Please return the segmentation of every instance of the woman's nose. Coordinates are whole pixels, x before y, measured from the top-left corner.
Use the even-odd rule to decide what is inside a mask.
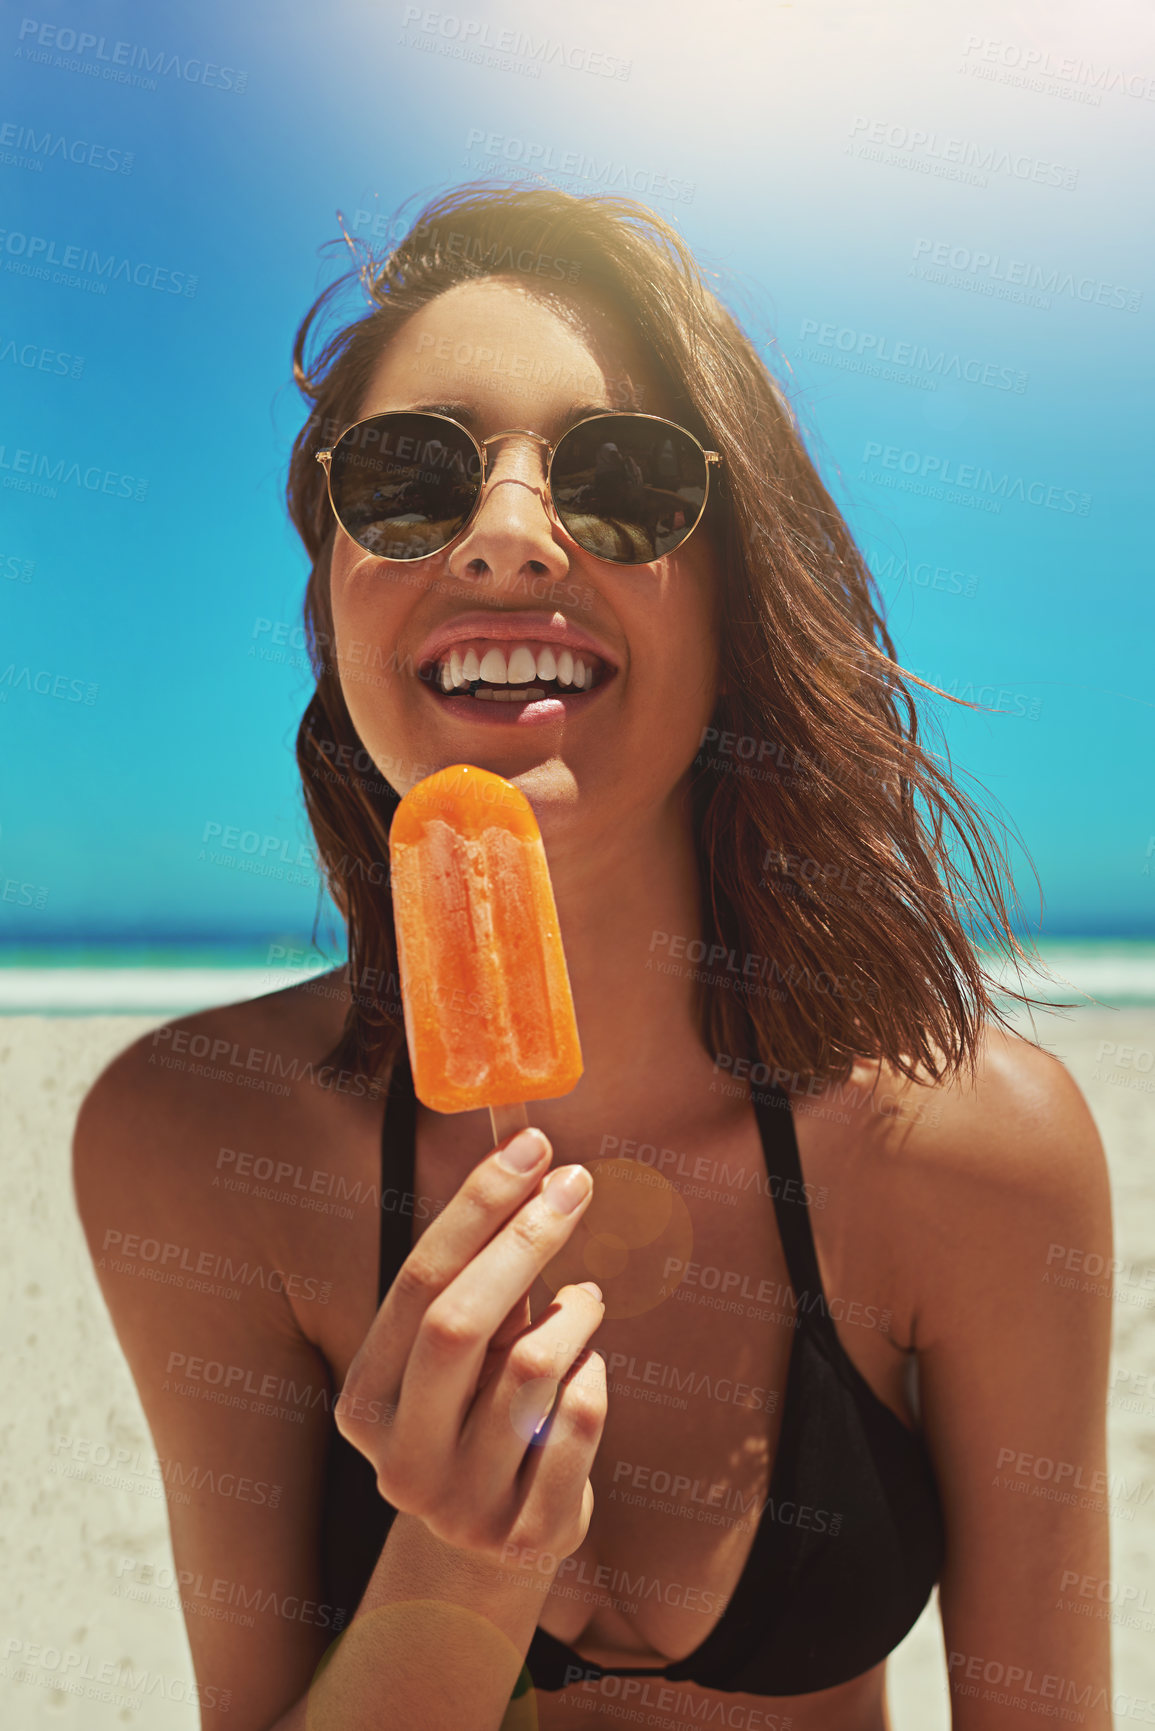
[[[554,524],[547,505],[546,458],[541,446],[523,436],[513,435],[488,449],[487,475],[480,506],[463,536],[449,554],[449,571],[456,576],[492,574],[496,587],[509,584],[526,570],[560,579],[569,571],[569,558],[555,537]]]

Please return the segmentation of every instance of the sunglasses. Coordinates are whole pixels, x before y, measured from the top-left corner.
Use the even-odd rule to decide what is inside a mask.
[[[327,474],[329,498],[338,522],[357,545],[377,557],[394,561],[420,560],[445,550],[464,532],[479,506],[487,472],[488,445],[511,436],[529,437],[546,450],[546,493],[559,524],[580,548],[601,559],[626,566],[650,563],[680,548],[701,520],[709,492],[710,467],[722,460],[684,429],[660,417],[633,413],[605,413],[582,419],[552,444],[539,434],[513,428],[479,441],[455,419],[438,413],[398,411],[372,416],[349,427],[331,448],[315,453]]]

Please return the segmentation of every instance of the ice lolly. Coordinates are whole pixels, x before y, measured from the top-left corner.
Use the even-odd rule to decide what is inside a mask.
[[[446,1114],[489,1106],[496,1141],[527,1122],[523,1102],[567,1094],[582,1075],[582,1060],[571,992],[547,862],[537,822],[526,796],[504,777],[461,763],[424,778],[401,799],[388,837],[401,995],[415,1092],[423,1104]]]

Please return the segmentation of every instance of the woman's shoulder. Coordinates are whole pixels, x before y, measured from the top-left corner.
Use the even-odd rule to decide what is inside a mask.
[[[1007,1193],[1065,1186],[1097,1172],[1102,1162],[1102,1147],[1090,1108],[1073,1075],[1059,1057],[1010,1030],[987,1021],[981,1032],[973,1065],[931,1082],[916,1082],[883,1063],[858,1067],[864,1093],[874,1099],[874,1109],[862,1111],[861,1135],[878,1157],[900,1167],[907,1182],[922,1175],[929,1183],[946,1180]]]
[[[975,1301],[979,1284],[992,1302],[1032,1305],[1057,1244],[1065,1253],[1073,1245],[1110,1255],[1111,1221],[1106,1159],[1094,1118],[1075,1078],[1057,1057],[1012,1032],[989,1023],[983,1029],[973,1069],[921,1086],[884,1065],[860,1065],[855,1073],[863,1089],[853,1147],[864,1197],[870,1191],[873,1221],[903,1269],[911,1316],[922,1316],[922,1338],[945,1329],[981,1328],[984,1305]]]
[[[304,1136],[326,1136],[377,1091],[367,1078],[338,1070],[325,1060],[341,1035],[347,1001],[343,968],[261,997],[179,1016],[139,1036],[112,1059],[85,1094],[76,1125],[74,1158],[92,1178],[130,1177],[147,1162],[150,1185],[178,1181],[184,1158],[209,1145],[261,1151],[294,1143]],[[163,1142],[164,1160],[157,1162],[158,1142]]]

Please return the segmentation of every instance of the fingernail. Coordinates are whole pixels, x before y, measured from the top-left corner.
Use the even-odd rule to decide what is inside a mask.
[[[593,1296],[599,1302],[603,1301],[603,1294],[601,1288],[595,1283],[591,1281],[578,1283],[579,1289],[584,1290]]]
[[[527,1174],[540,1164],[549,1148],[548,1141],[542,1132],[534,1128],[528,1128],[518,1133],[497,1155],[498,1162],[508,1171],[519,1176]]]
[[[591,1174],[582,1165],[570,1165],[549,1174],[542,1192],[551,1209],[562,1216],[571,1213],[591,1194],[593,1183]]]

